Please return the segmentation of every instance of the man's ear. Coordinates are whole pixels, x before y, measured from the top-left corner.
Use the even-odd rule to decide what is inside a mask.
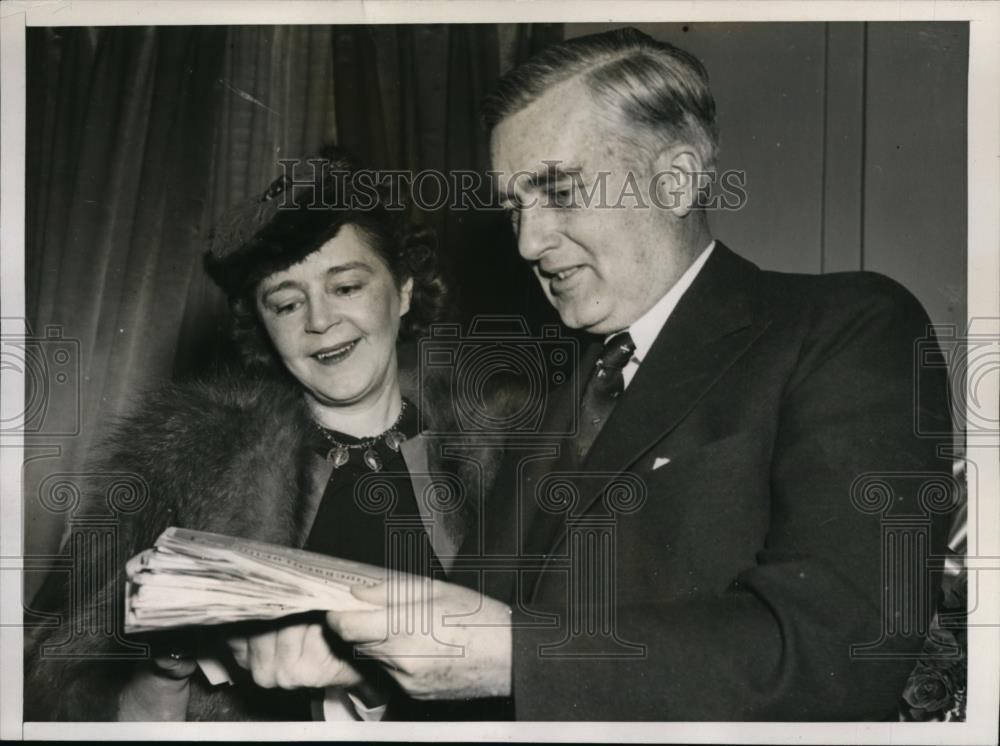
[[[707,175],[704,170],[701,158],[691,147],[685,144],[663,147],[654,160],[655,181],[651,197],[653,205],[671,211],[677,218],[683,218],[700,202],[699,193],[707,184]]]
[[[413,277],[408,277],[400,288],[400,309],[399,316],[402,317],[409,312],[413,287]]]

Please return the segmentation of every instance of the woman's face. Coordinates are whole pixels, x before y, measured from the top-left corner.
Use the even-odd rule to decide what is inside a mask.
[[[299,263],[265,278],[257,288],[256,299],[258,311],[270,338],[287,368],[320,405],[347,406],[372,402],[397,380],[396,342],[400,319],[409,309],[412,279],[397,288],[389,269],[368,243],[364,234],[352,225],[344,225],[336,236]]]

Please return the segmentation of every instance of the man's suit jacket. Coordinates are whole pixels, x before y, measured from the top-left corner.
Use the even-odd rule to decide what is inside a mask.
[[[935,581],[924,572],[906,570],[942,550],[954,486],[948,460],[937,452],[945,440],[915,433],[917,407],[922,425],[940,433],[948,429],[947,380],[942,367],[915,368],[918,341],[928,333],[928,319],[917,301],[897,283],[871,272],[810,276],[763,271],[719,244],[668,320],[583,462],[569,468],[543,437],[510,450],[501,480],[481,516],[480,534],[466,541],[465,554],[484,556],[483,589],[513,607],[513,709],[518,720],[859,720],[892,717],[926,621]],[[570,392],[581,391],[600,344],[581,357],[579,386],[567,385],[545,403],[548,429],[571,422],[578,403]]]

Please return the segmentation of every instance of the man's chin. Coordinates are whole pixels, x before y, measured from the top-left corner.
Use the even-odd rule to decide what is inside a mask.
[[[607,317],[595,315],[591,309],[585,309],[590,313],[581,313],[579,309],[557,307],[562,323],[570,329],[601,335],[607,334],[618,330],[613,328]]]

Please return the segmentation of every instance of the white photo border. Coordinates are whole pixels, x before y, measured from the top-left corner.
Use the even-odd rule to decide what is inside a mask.
[[[1000,340],[1000,4],[989,2],[635,2],[479,0],[334,0],[330,1],[122,0],[12,0],[0,4],[0,311],[4,334],[22,332],[9,326],[24,318],[25,120],[26,27],[31,26],[228,25],[545,22],[878,21],[969,21],[968,136],[968,319],[977,319],[978,330]],[[21,498],[22,444],[5,439],[0,454],[2,485],[0,519],[0,739],[355,740],[637,742],[997,744],[1000,674],[1000,438],[970,439],[967,454],[979,471],[976,520],[969,533],[980,538],[970,564],[978,569],[979,603],[969,617],[969,698],[965,723],[191,723],[22,723],[22,602],[23,520]],[[5,411],[22,411],[24,380],[6,369],[0,391]],[[980,391],[979,407],[994,415],[998,410],[998,390]]]

